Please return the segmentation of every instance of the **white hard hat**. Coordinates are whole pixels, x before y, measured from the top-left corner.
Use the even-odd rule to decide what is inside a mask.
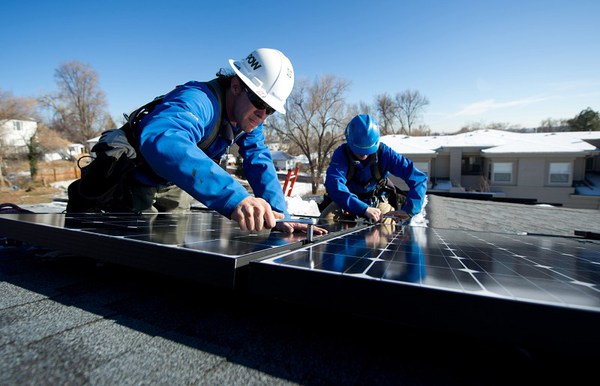
[[[243,59],[235,61],[232,59],[229,60],[231,67],[247,86],[266,103],[278,112],[285,114],[285,103],[292,90],[294,82],[294,73],[292,65],[289,59],[281,52],[275,49],[263,48],[259,48],[251,53]]]

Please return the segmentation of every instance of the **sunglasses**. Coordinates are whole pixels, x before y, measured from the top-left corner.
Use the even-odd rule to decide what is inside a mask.
[[[248,98],[254,107],[259,110],[265,110],[266,114],[269,115],[273,114],[276,111],[266,103],[257,95],[251,90],[248,87],[244,86],[245,91],[248,97]]]

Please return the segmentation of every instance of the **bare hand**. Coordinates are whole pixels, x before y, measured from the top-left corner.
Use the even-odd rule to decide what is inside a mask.
[[[382,214],[380,209],[372,207],[368,207],[366,211],[365,212],[364,216],[376,223],[380,221],[382,217]]]
[[[285,218],[282,213],[274,212],[268,202],[261,198],[250,196],[240,202],[240,204],[232,211],[231,219],[237,222],[243,231],[261,231],[264,229],[272,229],[276,224],[275,219]]]

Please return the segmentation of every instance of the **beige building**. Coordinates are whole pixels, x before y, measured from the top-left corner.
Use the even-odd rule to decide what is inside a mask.
[[[416,166],[429,175],[428,191],[441,194],[471,195],[509,201],[550,204],[573,208],[600,209],[600,132],[519,133],[494,130],[480,130],[472,132],[444,136],[412,137],[396,135],[382,137],[382,141],[415,162]],[[400,186],[406,187],[402,181],[393,179]]]

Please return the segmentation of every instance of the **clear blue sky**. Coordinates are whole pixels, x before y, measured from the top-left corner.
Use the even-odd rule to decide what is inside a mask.
[[[422,118],[432,131],[451,132],[466,124],[504,122],[525,127],[538,126],[543,119],[570,119],[587,107],[600,111],[600,0],[535,1],[531,0],[489,0],[359,1],[355,0],[253,1],[129,1],[125,0],[53,1],[3,0],[0,5],[2,20],[0,24],[0,88],[20,97],[37,96],[55,90],[54,72],[60,63],[75,60],[91,65],[99,74],[100,86],[106,94],[110,114],[116,119],[156,96],[187,80],[210,80],[220,67],[228,67],[227,60],[243,58],[256,47],[279,48],[292,60],[297,78],[315,79],[323,74],[331,74],[352,82],[346,101],[372,103],[376,95],[386,93],[392,95],[408,89],[417,90],[431,101]]]

